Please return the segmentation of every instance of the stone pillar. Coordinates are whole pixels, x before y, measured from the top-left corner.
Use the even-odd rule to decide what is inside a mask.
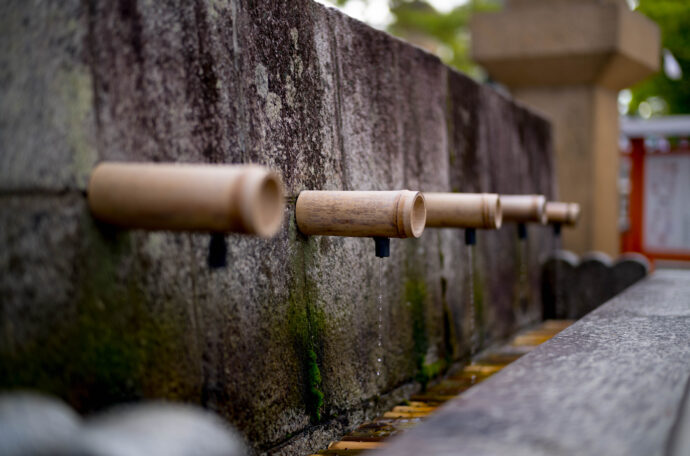
[[[624,0],[509,0],[502,12],[477,14],[471,24],[473,58],[484,67],[492,78],[506,85],[517,99],[543,113],[553,122],[558,190],[560,199],[579,202],[582,208],[581,222],[576,229],[564,231],[564,246],[578,253],[593,249],[616,255],[619,249],[617,176],[618,172],[618,125],[617,92],[658,71],[660,56],[660,34],[657,26],[645,17],[629,10]]]

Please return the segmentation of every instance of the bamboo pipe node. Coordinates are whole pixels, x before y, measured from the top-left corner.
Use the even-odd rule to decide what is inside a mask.
[[[296,202],[296,220],[298,228],[303,234],[358,237],[417,238],[422,235],[426,219],[425,199],[421,193],[407,190],[398,191],[301,191]]]
[[[440,193],[424,192],[427,213],[426,226],[437,228],[465,228],[498,229],[502,223],[502,214],[501,199],[498,194],[482,193]]]
[[[546,224],[547,220],[545,211],[546,199],[543,195],[500,195],[503,217],[503,221],[523,223],[533,222],[542,224]]]
[[[578,203],[566,202],[546,202],[546,215],[548,223],[559,224],[573,226],[577,223],[580,213],[580,206]]]
[[[208,165],[107,162],[96,166],[91,175],[88,187],[88,204],[95,218],[101,221],[126,228],[151,230],[198,231],[223,233],[236,232],[256,235],[267,238],[276,234],[281,225],[284,212],[283,186],[279,175],[264,167],[256,165]]]

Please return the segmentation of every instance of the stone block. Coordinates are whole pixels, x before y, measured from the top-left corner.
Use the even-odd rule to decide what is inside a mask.
[[[96,157],[96,119],[93,108],[94,103],[93,78],[89,62],[89,43],[88,10],[86,4],[77,0],[41,3],[20,1],[4,1],[0,7],[0,131],[0,192],[58,192],[67,189],[83,189]]]
[[[0,348],[0,368],[3,388],[29,387],[60,395],[80,411],[89,411],[117,402],[148,396],[199,401],[199,390],[197,372],[200,361],[194,331],[194,314],[193,277],[184,259],[190,256],[187,238],[161,233],[127,233],[94,223],[87,211],[82,196],[69,195],[62,197],[35,197],[19,196],[2,200],[2,268],[9,274],[3,274],[2,341]]]
[[[579,258],[571,252],[557,251],[546,259],[542,266],[542,311],[544,319],[560,318],[579,319],[628,287],[646,276],[649,271],[649,263],[644,256],[637,254],[623,254],[614,262],[606,255],[600,252],[592,252]]]
[[[577,270],[579,259],[576,255],[568,251],[559,250],[549,256],[542,266],[541,288],[542,308],[542,317],[544,320],[551,319],[564,319],[575,313],[573,310],[578,308],[576,291],[577,277]]]
[[[612,266],[613,268],[613,262],[609,256],[601,252],[589,252],[581,257],[576,270],[574,284],[570,291],[574,295],[575,303],[575,307],[567,309],[569,310],[568,318],[579,318],[596,308],[615,295],[615,289]]]
[[[240,163],[249,161],[243,154],[242,132],[237,120],[242,108],[239,81],[237,29],[236,11],[230,2],[201,2],[193,4],[178,1],[169,3],[124,1],[120,2],[94,2],[90,8],[92,65],[94,76],[95,108],[99,129],[99,160],[206,162]]]
[[[651,266],[646,257],[640,254],[630,252],[620,255],[616,260],[613,266],[614,296],[633,284],[642,279],[650,272]]]

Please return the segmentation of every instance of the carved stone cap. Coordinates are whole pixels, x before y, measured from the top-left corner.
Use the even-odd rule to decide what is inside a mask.
[[[511,3],[502,12],[477,14],[473,18],[471,24],[473,58],[485,68],[492,78],[512,87],[557,86],[581,84],[599,85],[614,90],[627,87],[657,71],[660,59],[660,32],[656,24],[640,14],[633,12],[622,2],[557,0],[551,1],[520,0]]]

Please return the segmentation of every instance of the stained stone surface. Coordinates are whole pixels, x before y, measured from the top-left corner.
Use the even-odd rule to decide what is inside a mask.
[[[675,445],[686,444],[671,429],[686,425],[686,413],[680,410],[687,382],[690,376],[690,271],[660,270],[628,289],[514,363],[446,405],[422,424],[392,442],[382,451],[381,455],[549,455],[665,455],[670,437]],[[686,447],[675,454],[687,454],[690,447]]]
[[[294,199],[304,189],[538,192],[553,198],[551,131],[548,122],[502,95],[444,66],[436,57],[309,0],[252,2],[242,0],[156,1],[9,1],[0,4],[0,388],[30,387],[58,395],[83,414],[119,403],[154,397],[196,403],[215,411],[236,426],[257,453],[275,449],[278,454],[316,450],[336,434],[378,413],[469,352],[469,271],[473,270],[477,324],[485,345],[540,317],[539,258],[551,250],[551,233],[539,227],[532,229],[523,258],[514,229],[479,233],[474,265],[468,265],[462,230],[428,230],[420,240],[391,240],[391,258],[376,260],[372,239],[301,236],[294,223]],[[84,194],[92,164],[105,160],[212,163],[262,163],[282,173],[289,197],[282,231],[271,241],[228,235],[228,268],[207,269],[209,234],[114,230],[91,219]],[[377,294],[383,301],[382,362],[378,363]]]

